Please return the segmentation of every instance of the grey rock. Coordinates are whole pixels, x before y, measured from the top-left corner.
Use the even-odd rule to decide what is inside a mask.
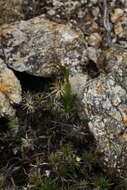
[[[59,64],[65,65],[69,67],[71,72],[74,73],[78,71],[76,70],[81,70],[80,65],[79,65],[82,57],[82,53],[85,45],[83,34],[79,31],[72,30],[69,25],[61,24],[57,24],[53,22],[47,20],[42,17],[44,16],[40,16],[27,21],[22,21],[18,23],[11,25],[6,26],[4,25],[1,27],[0,34],[4,53],[6,60],[7,65],[11,68],[17,71],[23,72],[24,71],[30,74],[37,76],[43,76],[45,77],[50,76],[55,73],[56,75],[57,71],[56,66]]]
[[[22,98],[21,95],[21,86],[19,81],[11,70],[7,68],[7,67],[4,63],[2,59],[0,59],[0,117],[11,117],[15,115],[15,109],[13,108],[13,104],[18,104],[20,103]]]
[[[88,125],[90,130],[94,136],[96,140],[98,152],[102,153],[102,158],[104,165],[109,171],[113,172],[113,171],[117,172],[122,175],[126,175],[127,167],[126,168],[127,154],[127,63],[126,59],[127,53],[124,54],[123,52],[119,54],[118,52],[112,52],[108,51],[106,56],[108,59],[107,67],[112,66],[109,73],[102,73],[97,77],[91,80],[84,80],[84,78],[88,79],[87,75],[81,78],[81,74],[76,74],[78,79],[74,81],[74,75],[70,81],[73,91],[77,93],[78,96],[81,101],[79,105],[82,105],[83,113],[84,113],[84,117],[88,119]],[[78,91],[76,87],[74,87],[78,85]],[[112,55],[108,56],[110,52]]]

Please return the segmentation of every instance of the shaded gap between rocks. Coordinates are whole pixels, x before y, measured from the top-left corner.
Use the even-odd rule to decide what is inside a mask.
[[[90,60],[89,60],[88,64],[86,66],[86,70],[88,73],[88,74],[91,78],[95,78],[99,76],[100,72],[99,74],[99,69],[97,67],[96,63],[94,61]]]
[[[24,72],[22,72],[14,71],[14,72],[16,76],[19,80],[21,84],[22,90],[23,91],[27,91],[27,90],[35,92],[44,91],[46,90],[47,91],[50,85],[53,80],[53,79],[49,77],[45,78],[43,77],[33,76]]]

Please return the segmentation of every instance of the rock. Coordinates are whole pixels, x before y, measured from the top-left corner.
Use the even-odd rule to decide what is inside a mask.
[[[125,38],[126,40],[126,34],[127,20],[127,15],[125,10],[118,8],[116,8],[114,12],[113,14],[112,12],[111,19],[111,20],[114,26],[113,28],[114,28],[115,35],[116,35],[120,38]],[[121,43],[121,41],[118,42]]]
[[[93,33],[88,37],[86,39],[88,42],[88,44],[94,47],[99,47],[102,40],[102,38],[100,34],[98,33]]]
[[[47,11],[47,12],[50,16],[54,16],[56,14],[55,10],[53,10],[52,8]]]
[[[97,63],[98,53],[99,55],[99,49],[92,47],[87,47],[89,48],[85,49],[83,53],[84,57],[88,58],[88,59],[93,61],[93,62]]]
[[[92,10],[92,12],[93,16],[97,18],[99,16],[100,12],[100,11],[99,7],[94,7]]]
[[[125,33],[123,27],[120,25],[115,25],[114,28],[115,34],[120,37],[123,37]]]
[[[112,23],[116,23],[120,17],[122,17],[124,14],[124,10],[120,9],[121,8],[117,8],[113,11],[115,12],[111,15],[111,19]]]
[[[20,83],[12,71],[9,69],[7,67],[4,63],[2,59],[0,59],[0,117],[11,117],[15,115],[15,109],[11,106],[14,104],[19,104],[22,98],[21,97],[21,88]]]
[[[0,25],[7,23],[7,24],[17,21],[17,20],[21,20],[23,17],[22,11],[21,10],[21,6],[22,0],[0,0]]]
[[[87,83],[89,77],[87,77],[89,76],[82,73],[79,73],[75,74],[72,78],[70,75],[69,82],[70,80],[72,90],[74,94],[78,94],[79,99],[82,100],[83,97],[82,97],[85,84]]]
[[[13,117],[15,115],[15,111],[11,105],[10,105],[9,101],[4,94],[0,92],[0,101],[1,99],[0,104],[0,117]]]
[[[91,0],[89,1],[93,4],[96,4],[97,2],[97,0]]]
[[[24,0],[7,0],[7,2],[13,5],[16,5],[21,6]]]
[[[72,73],[76,72],[81,69],[79,64],[81,60],[84,47],[85,44],[83,35],[81,32],[71,29],[69,25],[62,24],[58,24],[47,20],[42,17],[44,16],[40,16],[27,21],[22,21],[18,23],[11,25],[5,25],[1,26],[0,33],[2,44],[3,51],[6,58],[6,62],[9,67],[17,71],[23,72],[24,71],[32,75],[39,76],[43,76],[45,77],[50,76],[55,73],[56,75],[57,71],[56,66],[59,64],[65,65],[69,67]]]
[[[85,80],[89,78],[87,76],[81,77],[81,74],[78,74],[70,79],[70,81],[73,90],[77,95],[80,101],[79,106],[81,110],[81,104],[83,109],[82,113],[84,113],[84,118],[88,118],[88,125],[90,130],[94,136],[96,140],[98,151],[102,154],[102,158],[105,168],[110,172],[115,172],[119,174],[126,175],[127,169],[126,165],[127,155],[127,53],[114,51],[107,51],[105,56],[109,58],[108,59],[107,68],[110,64],[110,73],[102,73],[97,77],[91,80]]]

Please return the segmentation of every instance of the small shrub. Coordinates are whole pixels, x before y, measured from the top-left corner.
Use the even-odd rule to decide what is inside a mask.
[[[52,105],[53,110],[57,110],[58,112],[62,112],[63,115],[69,117],[70,117],[74,116],[76,112],[76,108],[75,104],[76,100],[76,95],[72,93],[71,85],[69,81],[69,69],[64,66],[57,64],[57,67],[60,73],[61,73],[61,77],[58,77],[52,84],[51,89],[50,87],[51,93],[49,94],[50,96],[51,101],[53,105],[53,107]]]
[[[95,152],[87,151],[83,153],[82,158],[83,160],[87,161],[92,164],[96,164],[98,161],[97,154],[96,156]]]
[[[23,98],[22,106],[23,110],[24,110],[28,113],[26,114],[33,113],[35,110],[35,105],[34,98],[33,94],[29,91],[25,92],[24,91]]]
[[[64,92],[61,96],[60,101],[62,105],[62,107],[65,113],[68,113],[70,115],[75,114],[76,110],[75,105],[76,97],[77,96],[73,94],[71,90],[71,86],[68,80],[66,82],[65,80],[64,87]]]
[[[106,189],[112,185],[113,184],[110,184],[108,179],[106,178],[108,177],[102,176],[98,176],[95,180],[94,185],[95,183],[96,188],[98,188],[98,190],[108,190]]]
[[[35,190],[59,190],[57,184],[55,184],[55,183],[52,179],[46,178],[44,179],[43,180],[41,186]]]

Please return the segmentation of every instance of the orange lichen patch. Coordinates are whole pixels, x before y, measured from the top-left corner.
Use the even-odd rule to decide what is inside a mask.
[[[89,17],[85,17],[87,18],[84,18],[84,22],[88,24],[91,24],[89,23],[94,22],[94,19]]]
[[[106,50],[105,49],[102,53],[105,55],[107,55],[111,56],[109,55],[115,56],[119,55],[118,56],[120,55],[121,56],[125,53],[123,51],[116,49],[111,48]]]
[[[69,29],[69,27],[63,24],[53,24],[49,26],[48,25],[48,30],[53,31],[51,32],[58,31],[61,29],[65,30],[65,31]],[[72,30],[75,34],[80,35],[80,31],[74,31]]]
[[[116,19],[114,23],[117,24],[121,22],[122,18],[123,17],[120,17]]]
[[[123,135],[119,137],[121,140],[127,140],[127,135]]]
[[[120,56],[122,58],[122,62],[121,67],[123,70],[123,66],[126,70],[127,68],[127,52],[123,51],[119,49],[115,49],[111,48],[112,49],[105,50],[100,54],[104,57],[105,56],[116,56],[114,57]]]
[[[125,115],[124,117],[127,119],[127,106],[123,108],[123,111]]]
[[[123,53],[122,57],[125,68],[127,65],[127,53]]]
[[[52,31],[56,31],[59,30],[60,27],[65,25],[61,24],[54,24],[50,26],[48,26],[48,29]]]
[[[7,96],[9,96],[9,92],[10,94],[12,90],[11,86],[6,86],[2,84],[0,84],[0,92],[1,92]]]
[[[9,24],[3,24],[0,28],[3,32],[3,30],[7,30],[13,25]]]
[[[117,36],[118,34],[119,37],[123,37],[124,33],[125,35],[123,27],[119,25],[115,25],[114,28],[114,30]]]
[[[104,94],[105,89],[104,89],[102,85],[97,85],[96,88],[96,92],[99,94]]]
[[[123,59],[127,60],[127,53],[123,53]]]
[[[126,125],[127,127],[127,119],[125,120],[124,121],[124,125]]]
[[[9,29],[11,29],[12,25],[10,24],[5,24],[1,26],[0,29],[0,36],[5,37],[7,34]]]

